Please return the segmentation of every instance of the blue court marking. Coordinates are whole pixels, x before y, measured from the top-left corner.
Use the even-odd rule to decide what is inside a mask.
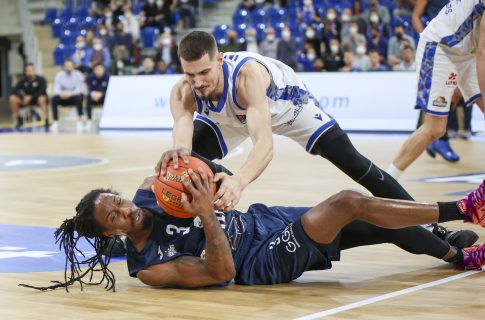
[[[64,270],[65,266],[65,256],[64,252],[60,252],[54,237],[55,228],[49,227],[38,227],[0,224],[0,273],[42,272]],[[94,255],[94,249],[83,237],[78,243],[77,247],[88,257]],[[124,257],[111,258],[111,261],[118,261],[125,260]],[[82,256],[78,256],[80,260],[84,260]]]
[[[70,167],[94,165],[108,162],[104,159],[87,157],[72,156],[35,155],[0,155],[0,172],[8,172],[32,170],[38,170]]]
[[[465,174],[449,175],[433,177],[414,179],[409,180],[411,181],[415,181],[429,183],[462,183],[479,184],[485,180],[485,172],[479,172],[475,173],[469,173]]]

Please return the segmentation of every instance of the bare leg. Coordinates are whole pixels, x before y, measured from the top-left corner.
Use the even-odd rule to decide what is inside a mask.
[[[485,115],[485,106],[483,98],[478,99],[475,103],[480,107],[480,108]]]
[[[442,136],[446,130],[447,122],[447,117],[440,117],[426,114],[424,118],[424,122],[422,126],[417,129],[405,142],[402,146],[398,154],[393,161],[393,165],[400,170],[403,171],[419,157],[429,144]]]
[[[37,102],[42,111],[43,120],[46,122],[48,119],[48,110],[47,97],[45,96],[40,96],[37,98]]]

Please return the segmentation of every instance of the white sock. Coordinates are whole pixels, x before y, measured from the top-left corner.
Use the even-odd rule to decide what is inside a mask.
[[[393,177],[394,179],[398,180],[403,172],[397,168],[391,163],[388,168],[387,171],[387,173]]]

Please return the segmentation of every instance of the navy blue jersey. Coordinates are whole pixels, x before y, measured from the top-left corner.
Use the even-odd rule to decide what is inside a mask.
[[[339,259],[338,240],[327,246],[324,250],[317,248],[304,232],[299,219],[310,208],[282,207],[268,207],[262,204],[255,204],[249,207],[247,214],[234,210],[227,213],[215,212],[228,239],[233,255],[236,271],[235,282],[242,284],[266,284],[288,282],[299,277],[304,271],[331,268],[331,260]],[[205,239],[203,226],[199,218],[195,218],[187,231],[175,239],[169,240],[164,232],[165,224],[163,216],[155,215],[153,230],[146,245],[140,252],[136,252],[134,246],[128,240],[128,264],[130,276],[136,277],[137,272],[152,265],[164,263],[181,256],[196,256],[203,259],[205,254]]]
[[[86,82],[89,92],[98,91],[103,93],[106,94],[107,89],[109,80],[109,76],[106,72],[101,78],[99,78],[92,72],[88,77],[86,81]]]

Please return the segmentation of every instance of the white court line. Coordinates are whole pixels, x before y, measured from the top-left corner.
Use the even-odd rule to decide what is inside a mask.
[[[454,281],[483,271],[483,270],[478,271],[474,270],[461,273],[457,275],[452,276],[424,284],[393,292],[363,300],[331,309],[312,314],[294,319],[295,320],[308,320],[320,318],[335,314],[367,305],[389,299],[428,288]]]

